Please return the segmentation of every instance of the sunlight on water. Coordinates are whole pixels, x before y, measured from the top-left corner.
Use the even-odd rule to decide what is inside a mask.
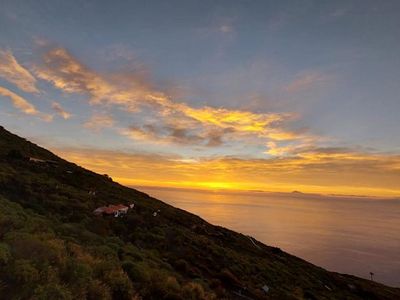
[[[220,225],[245,234],[249,234],[268,245],[276,246],[288,252],[329,270],[369,278],[369,272],[375,272],[374,280],[394,286],[400,286],[400,202],[396,200],[379,200],[313,196],[290,194],[278,194],[258,193],[238,194],[228,193],[162,189],[141,187],[140,189],[154,197],[198,215],[213,224]]]

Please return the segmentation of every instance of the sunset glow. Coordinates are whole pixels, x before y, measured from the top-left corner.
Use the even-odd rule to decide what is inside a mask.
[[[261,2],[244,8],[238,2],[223,14],[217,7],[189,5],[184,13],[174,10],[172,5],[162,9],[156,5],[142,6],[139,11],[134,4],[125,4],[120,7],[105,3],[101,8],[88,3],[84,8],[85,18],[78,17],[82,6],[75,4],[48,5],[44,7],[9,2],[0,13],[3,31],[0,43],[0,124],[50,149],[62,157],[100,173],[107,173],[121,184],[185,188],[290,192],[295,190],[307,193],[343,194],[399,197],[400,193],[399,84],[399,41],[390,37],[397,33],[399,20],[389,5],[377,8],[370,4],[360,7],[346,3],[339,5],[319,4],[318,9],[282,4],[266,5]],[[386,15],[385,20],[379,23],[371,16]],[[71,11],[71,20],[62,14],[64,10]]]

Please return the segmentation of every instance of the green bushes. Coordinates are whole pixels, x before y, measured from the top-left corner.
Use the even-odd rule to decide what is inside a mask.
[[[143,274],[143,273],[138,266],[134,263],[130,261],[126,261],[122,263],[122,267],[129,277],[133,282],[138,282],[142,281],[144,277]]]
[[[135,295],[135,292],[132,283],[127,275],[123,270],[119,269],[115,269],[111,271],[106,273],[104,277],[105,281],[109,285],[114,299],[129,300]]]
[[[12,277],[18,282],[23,284],[30,283],[34,283],[38,281],[39,279],[39,272],[31,260],[21,259],[15,261],[13,266],[12,269]]]
[[[112,298],[111,290],[109,286],[97,279],[90,282],[87,288],[87,293],[86,295],[88,300],[111,300]]]
[[[91,281],[92,277],[93,270],[92,270],[91,266],[85,263],[77,261],[76,259],[69,259],[67,263],[64,271],[62,275],[63,275],[63,279],[71,285],[75,285],[79,287],[85,286],[86,285]]]
[[[184,286],[182,291],[183,295],[185,298],[183,299],[192,300],[201,300],[205,299],[206,296],[203,288],[201,285],[196,283],[190,282]]]
[[[70,300],[74,299],[71,293],[68,289],[68,288],[62,285],[51,283],[50,284],[46,284],[38,286],[35,290],[34,292],[33,299],[36,300],[55,300],[53,299],[62,300]]]
[[[4,243],[0,243],[0,266],[3,265],[7,264],[11,257],[10,247],[6,244]]]

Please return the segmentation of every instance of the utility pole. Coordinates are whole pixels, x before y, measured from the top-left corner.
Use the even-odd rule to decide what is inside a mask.
[[[373,279],[374,273],[372,272],[370,272],[371,281],[373,281]]]

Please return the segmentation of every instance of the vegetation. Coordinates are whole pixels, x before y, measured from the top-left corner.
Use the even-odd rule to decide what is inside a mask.
[[[257,247],[246,236],[208,223],[196,216],[184,211],[170,206],[143,193],[120,185],[107,176],[99,175],[61,159],[50,152],[12,134],[0,126],[0,299],[213,299],[400,299],[400,290],[351,276],[329,272],[281,251],[277,248],[267,246],[255,240]],[[100,206],[119,203],[126,204],[135,203],[135,208],[122,218],[94,216],[91,211]],[[49,161],[39,162],[29,161],[29,156]],[[270,288],[267,294],[261,289],[265,284]],[[153,211],[161,210],[155,218]]]

